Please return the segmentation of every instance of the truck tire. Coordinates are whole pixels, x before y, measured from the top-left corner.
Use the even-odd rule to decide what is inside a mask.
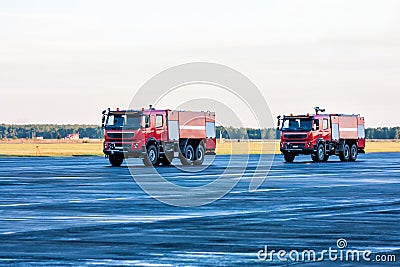
[[[352,144],[351,148],[350,149],[350,158],[349,160],[354,162],[355,161],[356,161],[358,154],[358,148],[356,144]]]
[[[147,153],[143,159],[143,162],[145,166],[155,166],[159,165],[160,161],[159,158],[158,151],[155,145],[149,145],[147,148]]]
[[[324,159],[322,160],[325,162],[327,162],[329,158],[329,155],[325,155]]]
[[[295,158],[295,155],[288,153],[289,154],[284,154],[284,158],[286,162],[293,162]]]
[[[191,165],[193,163],[195,155],[193,147],[191,145],[187,145],[182,154],[181,156],[180,154],[180,160],[183,165]]]
[[[195,165],[201,165],[203,163],[204,159],[205,151],[204,146],[201,142],[197,147],[195,153],[195,159],[193,163]]]
[[[349,161],[350,155],[350,149],[348,144],[344,144],[343,152],[342,150],[339,154],[339,157],[341,161],[345,162]]]
[[[121,166],[121,163],[122,165],[124,159],[123,155],[110,155],[109,157],[109,161],[112,166],[117,166],[115,167]]]
[[[321,143],[323,142],[319,143],[317,150],[317,155],[316,155],[318,163],[319,162],[323,162],[325,158],[325,147],[323,143]]]

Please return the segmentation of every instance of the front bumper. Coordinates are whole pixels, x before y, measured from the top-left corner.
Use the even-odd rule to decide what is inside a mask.
[[[312,148],[293,149],[281,148],[280,151],[284,154],[289,154],[287,153],[298,155],[302,154],[306,155],[310,155],[316,153],[316,152],[317,151]]]
[[[113,145],[111,146],[107,146],[109,147],[103,149],[103,153],[108,156],[113,155],[124,155],[125,158],[131,157],[136,158],[143,157],[146,153],[145,147],[144,146],[140,149],[131,149],[131,146],[129,145],[117,146]]]
[[[104,148],[103,153],[108,156],[113,155],[124,155],[125,158],[130,157],[136,158],[143,157],[145,154],[145,152],[143,152],[140,150],[132,150],[130,151],[114,150],[105,149]]]
[[[285,142],[280,148],[281,153],[285,154],[289,154],[299,155],[301,154],[308,155],[316,153],[316,149],[313,147],[307,147],[305,143],[295,143]]]

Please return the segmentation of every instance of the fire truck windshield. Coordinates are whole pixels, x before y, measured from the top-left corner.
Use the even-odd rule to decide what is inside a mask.
[[[139,129],[140,127],[140,117],[142,117],[138,115],[124,114],[110,114],[107,118],[105,128],[109,130],[124,129],[128,129],[132,130]]]
[[[283,120],[282,131],[311,131],[312,129],[312,119],[310,118],[287,118]]]

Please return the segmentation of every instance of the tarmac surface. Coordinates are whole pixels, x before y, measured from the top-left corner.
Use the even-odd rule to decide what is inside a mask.
[[[110,167],[107,159],[99,157],[47,158],[0,158],[0,265],[26,266],[105,265],[132,266],[186,266],[313,265],[374,266],[378,264],[376,256],[396,256],[395,262],[380,262],[382,266],[400,266],[400,153],[371,153],[359,156],[358,162],[343,163],[334,158],[326,163],[312,163],[309,157],[297,157],[294,163],[285,163],[280,155],[276,156],[268,177],[259,189],[249,193],[249,179],[243,179],[224,197],[210,204],[198,207],[176,207],[159,202],[145,193],[134,181],[127,167]],[[273,260],[259,261],[257,253],[266,246],[270,249],[291,251],[340,249],[367,250],[372,252],[370,261],[354,262],[324,257],[322,262],[310,262],[306,260],[284,261],[274,256]],[[221,172],[228,162],[229,156],[217,156],[211,166],[199,172],[180,170],[173,167],[160,167],[156,170],[183,186],[212,182]],[[246,174],[254,172],[258,156],[252,154]],[[132,160],[133,170],[139,172],[146,170],[139,160]],[[338,249],[337,239],[345,239],[348,245]]]

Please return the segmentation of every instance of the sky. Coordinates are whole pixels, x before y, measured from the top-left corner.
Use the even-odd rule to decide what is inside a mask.
[[[333,113],[353,113],[365,116],[367,127],[388,126],[400,126],[398,104],[400,97],[400,11],[400,1],[337,0],[331,1],[314,0],[304,1],[285,0],[267,1],[98,1],[38,1],[2,0],[0,4],[0,96],[3,111],[0,116],[0,123],[51,123],[66,124],[70,123],[99,124],[102,110],[108,107],[127,107],[138,89],[154,75],[170,67],[189,62],[211,62],[226,65],[246,75],[262,92],[274,116],[280,114],[313,112],[313,106],[320,106]]]

